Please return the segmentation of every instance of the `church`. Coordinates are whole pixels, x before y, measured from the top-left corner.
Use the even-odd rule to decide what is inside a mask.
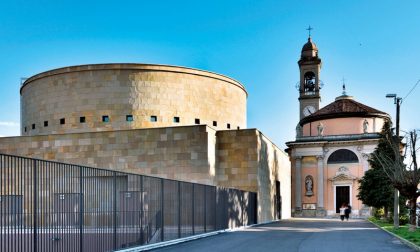
[[[358,102],[351,96],[347,95],[343,83],[343,93],[332,102],[324,107],[320,108],[322,82],[320,80],[320,74],[322,63],[317,47],[309,34],[308,42],[304,44],[301,53],[301,57],[298,62],[300,73],[300,81],[298,85],[299,95],[299,110],[300,120],[296,127],[296,139],[286,143],[291,163],[292,199],[292,215],[296,217],[332,217],[338,215],[340,206],[348,203],[352,208],[352,216],[357,217],[365,217],[370,215],[370,209],[357,199],[359,185],[358,181],[370,167],[368,161],[369,155],[374,151],[379,139],[379,134],[385,121],[391,119],[388,114]]]

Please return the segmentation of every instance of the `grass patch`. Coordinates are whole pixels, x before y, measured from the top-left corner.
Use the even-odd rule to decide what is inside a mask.
[[[414,232],[409,232],[408,229],[408,224],[406,225],[401,225],[399,229],[394,229],[393,223],[389,223],[389,222],[383,220],[379,220],[373,217],[372,216],[369,220],[388,231],[393,233],[400,237],[401,237],[417,245],[418,246],[420,246],[420,230],[418,229]]]

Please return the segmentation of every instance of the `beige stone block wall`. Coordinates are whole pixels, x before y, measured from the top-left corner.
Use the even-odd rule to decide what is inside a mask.
[[[114,131],[83,133],[49,135],[26,137],[8,137],[0,138],[0,153],[17,155],[63,162],[88,166],[102,168],[179,180],[214,185],[215,164],[213,154],[214,150],[209,151],[211,143],[215,141],[215,131],[207,126],[193,126]]]
[[[216,183],[221,186],[229,187],[233,187],[245,190],[253,191],[258,193],[258,222],[270,221],[276,219],[275,212],[275,206],[276,180],[280,182],[280,191],[282,198],[282,218],[290,218],[291,198],[291,172],[289,159],[286,153],[281,150],[260,132],[255,129],[246,129],[248,130],[230,131],[217,131],[217,162]]]
[[[95,167],[178,180],[239,189],[258,193],[258,222],[270,221],[276,219],[275,212],[275,204],[276,180],[280,181],[282,201],[282,218],[290,218],[290,165],[287,155],[256,129],[240,130],[218,131],[204,125],[191,126],[97,132],[0,138],[0,153],[24,156]]]
[[[216,178],[218,185],[225,187],[232,187],[244,190],[256,192],[258,191],[258,185],[257,181],[258,173],[258,153],[256,137],[257,131],[255,130],[233,130],[229,131],[219,131],[216,133],[217,137],[217,161],[216,165],[218,168],[216,174]]]
[[[276,219],[275,207],[276,181],[280,181],[280,192],[282,203],[281,219],[287,219],[291,217],[291,168],[288,155],[282,150],[277,147],[274,143],[260,132],[258,132],[259,158],[258,180],[259,186],[259,196],[258,200],[260,201],[259,206],[263,207],[264,206],[272,205],[269,212],[267,207],[267,211],[262,211],[259,214],[259,218],[262,222]]]
[[[232,129],[241,128],[246,128],[246,104],[247,94],[242,84],[226,76],[194,69],[171,66],[136,64],[104,64],[100,65],[88,65],[69,67],[48,71],[34,76],[25,81],[21,89],[21,135],[57,134],[160,127],[183,126],[196,124],[195,119],[200,119],[200,124],[206,124],[218,130],[227,129],[229,124]],[[132,115],[134,120],[130,122],[126,121],[126,115]],[[109,116],[109,122],[101,122],[104,115]],[[157,122],[151,122],[151,116],[157,116]],[[85,117],[86,123],[80,123],[80,117]],[[61,118],[65,118],[65,124],[60,124]],[[179,122],[174,122],[174,117],[179,117]],[[213,121],[217,121],[217,126],[213,126]],[[44,122],[48,122],[48,126],[44,126]]]

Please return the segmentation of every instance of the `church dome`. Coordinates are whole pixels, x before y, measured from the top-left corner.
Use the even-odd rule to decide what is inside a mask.
[[[376,134],[380,132],[385,121],[389,120],[390,118],[388,114],[371,107],[365,105],[354,100],[353,97],[344,94],[340,96],[333,102],[312,114],[300,120],[299,124],[302,129],[302,137],[313,136],[343,136],[356,135],[366,137],[373,137],[369,133]]]
[[[313,43],[311,37],[309,37],[308,40],[308,42],[304,44],[304,46],[302,48],[302,54],[305,51],[318,50],[318,49],[315,43]]]
[[[380,118],[389,119],[389,115],[386,113],[358,102],[354,100],[352,96],[349,96],[344,94],[336,98],[335,101],[329,104],[311,115],[304,118],[300,122],[300,126],[311,122],[328,119],[357,117],[360,118],[370,118],[375,117]]]
[[[309,37],[308,40],[308,42],[304,44],[304,45],[302,48],[301,55],[301,59],[310,59],[317,58],[318,56],[318,49],[316,45],[312,41],[311,37]]]

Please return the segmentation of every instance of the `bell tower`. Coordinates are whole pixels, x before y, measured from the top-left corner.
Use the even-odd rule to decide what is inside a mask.
[[[320,80],[319,76],[321,68],[321,60],[318,56],[318,49],[315,44],[312,40],[310,32],[313,29],[309,26],[308,30],[309,34],[308,40],[302,48],[300,60],[298,62],[300,73],[299,91],[300,113],[300,119],[301,119],[314,113],[319,110],[320,102],[321,98],[320,93],[321,86],[320,85]]]

